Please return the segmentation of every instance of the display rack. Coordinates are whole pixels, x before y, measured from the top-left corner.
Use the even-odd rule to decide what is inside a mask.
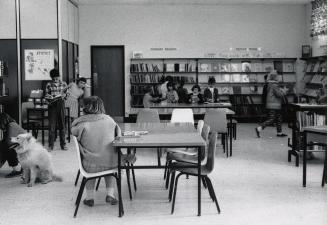
[[[183,80],[186,88],[190,91],[192,86],[196,84],[200,85],[202,91],[207,85],[209,77],[214,77],[216,81],[215,85],[218,90],[219,96],[221,101],[228,101],[232,103],[232,108],[236,113],[236,117],[241,118],[258,118],[263,116],[263,106],[261,100],[263,85],[265,84],[264,75],[269,73],[273,69],[277,70],[279,77],[279,84],[288,88],[288,101],[293,103],[294,89],[296,82],[296,65],[295,67],[296,58],[137,58],[132,58],[130,66],[131,96],[131,108],[138,108],[143,107],[142,103],[145,87],[151,85],[154,95],[158,94],[158,87],[166,76],[172,76],[173,81]]]

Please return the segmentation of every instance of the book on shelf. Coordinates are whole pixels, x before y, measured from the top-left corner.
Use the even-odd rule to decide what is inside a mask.
[[[251,71],[254,72],[263,72],[263,66],[261,62],[254,62],[250,65],[252,66]]]
[[[296,75],[294,74],[284,74],[283,77],[283,82],[296,82]]]
[[[318,72],[325,72],[323,73],[327,72],[327,60],[326,60],[322,62],[321,61],[320,66]]]
[[[211,64],[209,63],[201,63],[199,68],[199,72],[211,72]]]
[[[174,71],[176,72],[180,72],[180,64],[179,63],[175,63],[174,66]]]
[[[326,125],[326,116],[324,115],[319,114],[311,112],[307,112],[306,111],[302,112],[296,112],[297,120],[299,123],[299,130],[302,131],[303,127],[312,126],[317,126]]]
[[[223,86],[225,87],[221,87],[221,94],[225,94],[226,96],[226,94],[230,95],[233,94],[233,88],[230,86]],[[219,94],[219,90],[218,88],[218,92]]]
[[[233,93],[236,94],[242,94],[242,89],[241,91],[242,87],[240,86],[233,86],[232,89],[233,89]]]
[[[272,61],[264,61],[262,65],[263,67],[263,72],[270,72],[274,69],[274,65]]]
[[[222,83],[226,82],[230,82],[231,79],[229,78],[231,77],[230,74],[224,74],[220,77],[222,78],[221,81]]]
[[[164,71],[167,72],[175,72],[175,64],[173,63],[165,63],[164,66]]]
[[[250,82],[249,77],[249,75],[247,74],[243,74],[242,77],[242,82],[246,83]]]
[[[325,76],[319,75],[315,74],[317,75],[312,76],[314,77],[312,78],[310,83],[319,84],[321,84],[324,77]]]
[[[212,68],[212,72],[219,72],[219,64],[217,61],[216,63],[212,63],[211,68]]]
[[[229,62],[221,62],[219,65],[219,72],[230,72],[230,66]]]
[[[180,63],[179,68],[179,72],[186,72],[186,70],[185,63]]]
[[[257,82],[262,83],[264,83],[265,82],[264,75],[262,74],[258,75],[257,76]]]
[[[314,63],[316,64],[314,64],[312,72],[317,73],[319,69],[320,65],[320,62],[318,61],[316,62]]]
[[[249,86],[241,86],[241,94],[250,94],[251,93],[250,88]]]
[[[283,71],[283,61],[275,61],[273,62],[274,66],[274,70],[278,71],[276,72],[278,73],[282,73]]]
[[[242,82],[242,75],[240,74],[231,74],[231,82],[236,82],[237,83]]]
[[[251,72],[251,62],[249,61],[243,61],[242,60],[241,65],[242,72]]]
[[[233,62],[231,63],[230,64],[230,72],[241,72],[242,71],[241,64],[240,62]]]
[[[294,72],[294,63],[293,62],[283,61],[283,72]]]
[[[249,77],[249,82],[253,83],[257,82],[257,75],[255,74],[250,74]]]

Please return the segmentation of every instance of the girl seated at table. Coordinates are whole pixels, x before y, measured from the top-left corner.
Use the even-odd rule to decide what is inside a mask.
[[[174,103],[178,102],[179,98],[177,93],[174,89],[173,84],[172,82],[168,82],[167,85],[167,91],[166,95],[167,103]]]
[[[201,93],[200,94],[201,90],[200,86],[196,84],[196,85],[193,86],[191,90],[193,91],[191,92],[193,93],[189,94],[189,103],[196,103],[201,104],[205,101],[203,101],[203,97]]]
[[[77,137],[77,139],[80,144],[80,152],[82,156],[82,162],[84,169],[88,172],[99,172],[112,169],[117,168],[117,153],[112,145],[112,143],[115,138],[115,130],[120,136],[121,132],[120,129],[115,121],[110,116],[105,114],[103,102],[98,96],[92,96],[84,99],[84,106],[83,110],[85,115],[82,116],[73,121],[72,128],[72,134]],[[105,178],[105,180],[107,193],[105,201],[115,206],[118,202],[115,195],[115,179],[111,176],[105,177]],[[90,207],[94,205],[94,196],[95,178],[86,182],[86,197],[83,203]]]
[[[152,96],[153,92],[153,90],[151,86],[146,86],[145,89],[145,95],[143,97],[143,107],[146,108],[150,108],[151,103],[156,103],[160,102],[160,98],[156,97],[154,97]]]

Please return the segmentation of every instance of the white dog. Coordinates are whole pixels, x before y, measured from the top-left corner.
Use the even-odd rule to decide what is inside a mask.
[[[23,183],[28,183],[28,188],[34,185],[36,180],[38,180],[43,184],[53,181],[51,180],[58,181],[62,181],[62,178],[53,174],[53,168],[50,153],[40,144],[36,140],[29,132],[24,134],[20,134],[16,137],[11,137],[11,142],[19,144],[15,149],[17,153],[17,157],[24,171],[23,176]]]

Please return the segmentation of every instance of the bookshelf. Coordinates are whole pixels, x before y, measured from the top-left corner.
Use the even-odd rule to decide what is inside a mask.
[[[302,82],[304,86],[304,89],[300,96],[302,100],[302,101],[309,102],[316,102],[316,100],[321,90],[327,83],[327,55],[325,56],[311,57],[305,58],[301,58],[301,60],[305,61],[305,64],[303,72],[306,74],[303,77]]]
[[[156,96],[158,93],[157,89],[163,79],[167,76],[172,76],[173,81],[183,80],[188,91],[191,92],[191,87],[195,84],[199,84],[203,92],[208,85],[208,79],[213,76],[216,81],[215,87],[218,89],[219,96],[221,101],[228,101],[232,103],[232,108],[236,113],[236,117],[241,118],[255,118],[262,117],[264,110],[261,100],[262,91],[265,83],[264,75],[269,73],[272,69],[278,70],[280,85],[288,87],[289,90],[288,97],[289,102],[293,102],[294,93],[294,89],[296,82],[296,58],[137,58],[132,58],[130,67],[131,95],[131,108],[137,108],[142,107],[142,101],[145,87],[149,85],[153,88],[153,92]]]
[[[8,89],[6,88],[6,84],[4,79],[8,76],[8,70],[6,61],[0,60],[0,113],[1,115],[4,111],[3,99],[7,96],[8,96]],[[3,139],[3,131],[0,127],[0,141],[4,140]]]

